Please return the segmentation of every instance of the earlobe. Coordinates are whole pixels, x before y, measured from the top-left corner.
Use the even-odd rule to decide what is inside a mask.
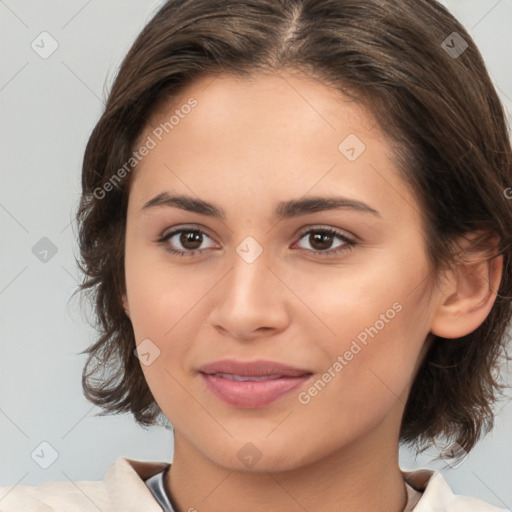
[[[441,288],[438,305],[431,326],[431,333],[444,338],[459,338],[472,332],[480,326],[488,315],[494,303],[501,280],[503,265],[503,256],[496,256],[492,258],[482,258],[479,262],[475,262],[475,258],[473,254],[471,261],[466,264],[461,264],[449,271]]]
[[[123,294],[122,299],[123,306],[126,314],[130,319],[130,314],[129,307],[127,299],[126,294]]]

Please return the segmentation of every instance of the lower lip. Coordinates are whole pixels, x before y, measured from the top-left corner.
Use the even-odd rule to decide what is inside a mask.
[[[251,409],[267,406],[283,396],[291,392],[300,386],[312,376],[306,375],[298,377],[285,377],[260,381],[236,381],[216,376],[201,373],[203,380],[206,384],[207,388],[215,395],[226,403],[235,407]]]

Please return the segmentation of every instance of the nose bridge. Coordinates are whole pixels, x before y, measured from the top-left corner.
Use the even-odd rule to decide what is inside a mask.
[[[214,309],[211,313],[211,318],[213,325],[225,331],[230,332],[232,336],[248,338],[254,335],[259,328],[281,329],[286,321],[284,303],[280,282],[268,267],[272,266],[270,259],[270,253],[266,250],[252,237],[247,237],[236,248],[232,260],[232,267],[219,291]]]
[[[269,257],[269,252],[262,247],[253,237],[246,237],[236,248],[233,257],[233,266],[228,279],[229,283],[225,291],[226,299],[231,302],[231,307],[236,308],[244,308],[245,307],[258,308],[265,303],[264,291],[269,289],[269,280],[275,280],[275,278],[268,268],[270,264]]]

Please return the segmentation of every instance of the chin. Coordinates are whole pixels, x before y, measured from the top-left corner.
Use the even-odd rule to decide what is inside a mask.
[[[211,453],[203,452],[203,455],[219,466],[225,468],[226,470],[244,473],[267,473],[293,471],[311,462],[307,457],[305,453],[299,453],[294,442],[294,446],[284,446],[280,440],[276,439],[277,443],[273,443],[255,440],[255,442],[248,440],[231,441],[228,447],[219,445],[220,451],[217,453]]]

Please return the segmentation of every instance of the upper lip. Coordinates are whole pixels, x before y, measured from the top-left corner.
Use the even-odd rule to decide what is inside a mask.
[[[276,376],[297,377],[311,374],[312,372],[308,370],[289,366],[275,361],[261,360],[245,362],[227,359],[205,364],[199,368],[199,372],[206,374],[213,374],[220,373],[251,377],[270,376]]]

